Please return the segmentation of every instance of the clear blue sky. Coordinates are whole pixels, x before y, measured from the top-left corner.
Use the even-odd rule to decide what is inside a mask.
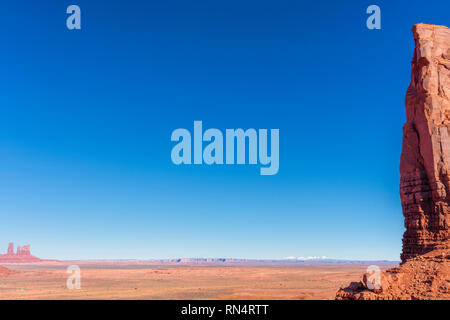
[[[32,245],[33,254],[46,258],[143,258],[196,257],[278,258],[289,256],[323,255],[335,258],[366,259],[399,259],[403,229],[403,219],[398,191],[402,128],[405,119],[404,98],[410,75],[410,62],[413,53],[412,24],[420,22],[449,25],[450,1],[316,1],[303,4],[299,1],[234,0],[104,1],[28,1],[16,0],[3,3],[0,18],[1,51],[0,62],[0,251],[6,251],[8,241]],[[176,166],[170,161],[171,132],[179,127],[192,129],[193,120],[202,120],[205,128],[280,128],[280,170],[276,176],[260,176],[259,166]],[[82,11],[82,31],[70,31],[65,27],[66,9],[69,4],[78,4]],[[378,3],[382,12],[382,30],[367,30],[365,8]]]

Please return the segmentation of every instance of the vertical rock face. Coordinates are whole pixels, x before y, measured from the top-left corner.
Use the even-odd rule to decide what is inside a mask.
[[[406,122],[403,129],[404,135],[400,166],[401,179],[400,186],[400,193],[404,216],[406,230],[403,237],[403,251],[401,255],[402,262],[421,254],[443,246],[449,238],[450,220],[450,29],[441,26],[418,24],[413,27],[413,32],[415,43],[415,48],[412,64],[411,82],[406,95]]]
[[[418,24],[413,27],[415,49],[412,64],[411,82],[406,93],[406,122],[403,129],[403,146],[400,165],[401,180],[400,185],[400,194],[406,230],[403,236],[403,251],[401,255],[402,263],[399,267],[376,273],[371,270],[358,282],[353,282],[347,287],[343,287],[336,293],[336,300],[422,299],[450,299],[450,242],[449,238],[450,220],[450,29],[441,26]]]

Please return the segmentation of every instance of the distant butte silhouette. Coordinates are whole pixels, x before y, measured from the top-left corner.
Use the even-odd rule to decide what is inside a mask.
[[[30,245],[18,246],[17,249],[16,253],[14,253],[14,243],[10,242],[8,246],[8,250],[6,254],[0,254],[0,263],[20,263],[35,262],[40,261],[42,260],[38,258],[32,255],[31,256]]]
[[[403,144],[400,165],[400,195],[406,227],[403,237],[402,264],[398,267],[382,272],[380,276],[381,288],[374,287],[377,276],[373,273],[364,275],[360,282],[351,283],[349,287],[340,289],[335,299],[360,299],[364,300],[375,299],[450,299],[450,244],[449,240],[450,218],[450,29],[444,26],[418,24],[413,27],[415,47],[412,63],[411,82],[407,90],[405,102],[406,110],[406,122],[403,128]]]

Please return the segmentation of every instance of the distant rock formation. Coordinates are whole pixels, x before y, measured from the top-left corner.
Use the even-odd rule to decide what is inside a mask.
[[[19,262],[17,263],[31,262],[35,262],[40,261],[42,260],[38,258],[32,255],[31,256],[30,245],[26,245],[21,247],[19,246],[18,245],[16,253],[14,253],[14,245],[11,241],[8,246],[8,250],[6,254],[0,254],[0,263],[12,263]]]
[[[406,122],[403,129],[403,145],[400,164],[401,179],[400,184],[400,195],[405,221],[406,230],[403,236],[402,265],[381,274],[381,288],[369,290],[368,280],[373,275],[366,275],[360,283],[352,283],[348,288],[342,288],[337,294],[337,299],[450,299],[450,242],[449,238],[450,226],[450,29],[443,26],[418,24],[413,27],[415,48],[412,64],[411,81],[406,94]]]
[[[29,245],[25,245],[21,247],[18,247],[17,250],[17,255],[20,256],[29,256],[31,255],[30,251],[30,247]]]
[[[8,246],[7,256],[8,255],[13,255],[14,253],[14,243],[12,242],[10,242]]]

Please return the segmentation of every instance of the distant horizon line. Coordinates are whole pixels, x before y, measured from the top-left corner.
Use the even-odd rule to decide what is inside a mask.
[[[302,262],[332,262],[340,263],[351,262],[383,262],[396,263],[401,261],[399,260],[381,259],[360,259],[338,258],[331,258],[327,256],[298,256],[300,257],[291,256],[280,258],[244,258],[222,257],[185,257],[163,258],[107,258],[69,259],[47,258],[41,258],[31,255],[30,245],[17,246],[18,251],[14,254],[14,242],[9,242],[6,254],[0,253],[0,263],[15,263],[13,258],[18,257],[17,263],[21,258],[23,263],[27,263],[26,258],[29,257],[35,259],[34,261],[56,261],[60,262],[67,261],[125,261],[148,262],[161,262],[182,263],[197,262],[204,263],[213,262],[217,263],[236,262],[281,262],[285,263]],[[2,261],[1,257],[12,259],[13,262]],[[22,255],[21,249],[26,248]]]
[[[127,262],[131,261],[138,262],[160,262],[183,263],[195,262],[202,263],[214,262],[216,263],[239,262],[271,262],[294,263],[298,262],[321,263],[348,263],[352,262],[357,263],[382,262],[389,263],[399,263],[401,260],[379,259],[340,259],[336,258],[302,259],[276,258],[225,258],[221,257],[211,258],[198,257],[194,258],[150,258],[146,259],[138,258],[103,258],[95,259],[97,258],[79,259],[53,259],[39,258],[41,262],[71,262],[76,261],[97,262],[108,262],[112,261],[123,262]]]

